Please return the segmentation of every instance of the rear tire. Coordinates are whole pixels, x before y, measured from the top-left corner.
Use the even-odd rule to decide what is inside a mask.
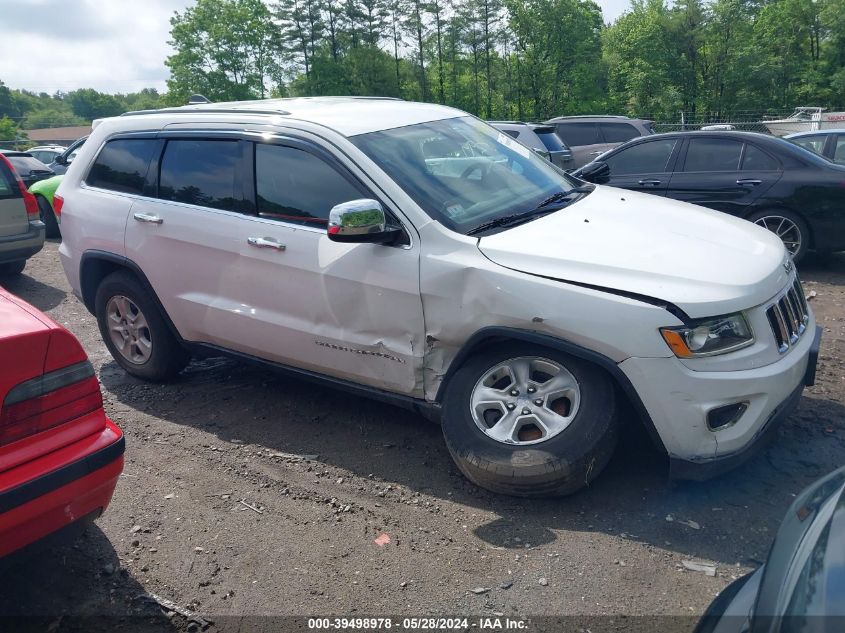
[[[117,271],[106,277],[99,285],[95,299],[95,312],[102,337],[114,359],[129,374],[148,381],[166,381],[176,376],[190,362],[190,356],[171,332],[156,303],[134,275],[126,271]]]
[[[26,265],[26,260],[22,260],[3,264],[0,264],[0,277],[11,277],[16,276],[22,273]]]
[[[447,446],[456,464],[466,477],[479,486],[494,492],[525,497],[559,496],[571,494],[588,485],[603,469],[610,459],[617,440],[618,428],[615,386],[609,376],[596,366],[563,353],[535,345],[514,342],[502,344],[469,359],[450,379],[443,403],[442,426]],[[516,418],[514,430],[498,433],[500,439],[494,439],[493,427],[508,420],[508,413],[498,417],[485,398],[497,399],[496,392],[504,395],[502,412],[509,410]],[[497,378],[509,363],[516,367],[528,360],[528,381],[517,381],[503,387],[509,377]],[[556,395],[544,395],[570,389],[561,410]],[[545,385],[557,380],[556,370],[562,378],[560,384],[571,385],[556,390]],[[543,409],[560,410],[560,424],[555,428],[555,416]],[[491,426],[485,429],[491,409],[494,413]],[[510,401],[515,390],[519,395]]]
[[[799,263],[805,256],[809,249],[810,237],[809,229],[805,221],[797,214],[791,211],[783,209],[764,209],[748,216],[748,220],[773,232],[780,238],[791,255],[794,263]]]
[[[60,238],[61,236],[60,230],[51,204],[42,195],[37,195],[36,197],[39,209],[40,219],[45,225],[46,229],[45,236],[48,238]]]

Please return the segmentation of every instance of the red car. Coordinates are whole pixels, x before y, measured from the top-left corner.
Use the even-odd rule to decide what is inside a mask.
[[[44,543],[79,532],[104,511],[110,501],[123,466],[124,440],[121,430],[105,415],[100,387],[92,366],[80,344],[70,332],[30,305],[0,288],[0,447],[0,560],[38,542]]]

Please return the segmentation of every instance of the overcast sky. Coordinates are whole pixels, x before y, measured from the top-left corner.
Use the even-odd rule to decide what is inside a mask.
[[[0,56],[0,78],[8,87],[52,94],[59,90],[66,92],[79,88],[94,88],[101,91],[128,93],[152,86],[163,92],[168,72],[163,62],[171,51],[166,43],[169,38],[169,20],[175,10],[181,11],[192,4],[194,0],[0,0],[0,41],[2,45]],[[629,0],[597,0],[604,12],[605,21],[612,21],[629,6]]]

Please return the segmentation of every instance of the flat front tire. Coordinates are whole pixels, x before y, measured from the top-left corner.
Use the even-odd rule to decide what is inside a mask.
[[[523,343],[505,343],[486,350],[471,358],[457,370],[449,383],[443,402],[442,426],[447,446],[459,469],[475,484],[494,492],[527,497],[559,496],[573,493],[588,485],[602,470],[610,459],[617,440],[618,428],[615,386],[609,376],[596,366],[558,351]]]
[[[135,276],[127,271],[117,271],[106,277],[99,285],[95,299],[95,312],[103,340],[117,363],[126,371],[132,375],[148,381],[165,381],[174,377],[188,364],[190,357],[171,332],[156,303]]]

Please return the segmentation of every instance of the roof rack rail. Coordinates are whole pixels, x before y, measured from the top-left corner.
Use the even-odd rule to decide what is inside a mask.
[[[259,114],[282,115],[289,115],[290,112],[280,109],[263,109],[241,108],[195,107],[181,106],[167,108],[132,111],[123,113],[119,116],[130,116],[154,114],[193,114],[197,113],[204,114]]]

